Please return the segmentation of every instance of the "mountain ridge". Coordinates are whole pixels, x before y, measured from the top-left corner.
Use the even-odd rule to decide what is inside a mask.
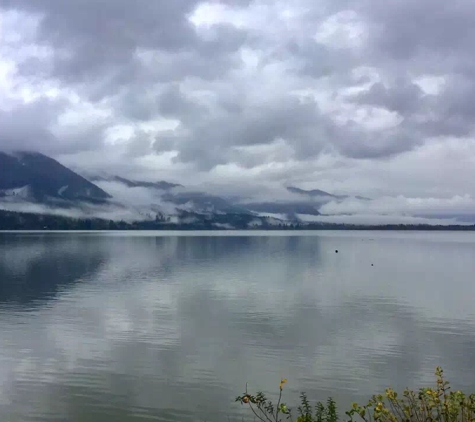
[[[329,193],[318,189],[306,190],[292,186],[288,186],[286,189],[290,192],[295,194],[308,196],[311,197],[325,197],[338,198],[338,196]]]
[[[307,196],[313,198],[323,198],[327,197],[335,199],[342,200],[347,199],[353,197],[357,199],[364,200],[370,200],[370,198],[365,197],[357,195],[356,196],[346,195],[337,195],[333,194],[317,189],[307,190],[299,188],[292,186],[288,186],[286,189],[290,192],[296,194]]]
[[[109,194],[91,182],[61,164],[52,158],[37,152],[23,151],[17,151],[10,153],[0,152],[0,193],[1,197],[18,196],[24,199],[30,198],[39,202],[45,202],[52,199],[70,201],[105,201],[111,198]]]
[[[226,195],[222,196],[186,188],[181,184],[164,181],[152,181],[134,180],[117,175],[91,174],[81,175],[48,156],[34,152],[19,151],[14,153],[0,152],[0,207],[12,210],[21,210],[23,205],[45,206],[43,213],[50,213],[57,209],[70,209],[88,215],[107,215],[114,219],[114,215],[135,215],[138,220],[149,220],[187,225],[191,221],[201,221],[205,224],[216,224],[228,228],[246,221],[249,227],[290,224],[302,221],[301,215],[320,216],[319,208],[326,203],[347,198],[346,196],[338,196],[318,189],[306,190],[291,186],[285,189],[294,196],[283,195],[281,199],[270,199],[253,201],[245,198]],[[114,182],[124,187],[120,189],[106,182]],[[133,188],[143,188],[135,192]],[[113,196],[108,193],[109,188]]]
[[[146,181],[138,180],[132,180],[121,176],[114,175],[109,177],[97,176],[92,176],[87,179],[93,182],[105,181],[108,182],[116,182],[121,183],[131,188],[139,187],[156,189],[161,190],[167,191],[179,187],[185,187],[182,185],[177,183],[173,183],[165,181],[150,182]]]

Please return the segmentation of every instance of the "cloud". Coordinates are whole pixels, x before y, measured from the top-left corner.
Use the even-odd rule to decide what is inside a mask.
[[[467,225],[470,223],[466,223],[456,218],[430,218],[416,217],[408,215],[403,215],[395,213],[382,214],[372,213],[366,213],[361,213],[317,216],[302,214],[297,215],[302,222],[313,223],[345,224],[358,225],[371,225],[375,226],[384,225],[439,225],[443,226],[454,225]]]
[[[381,224],[393,224],[397,223],[416,224],[426,223],[433,224],[454,224],[466,222],[475,222],[475,199],[469,195],[446,198],[410,198],[402,196],[392,197],[381,197],[371,201],[349,198],[339,202],[332,201],[323,205],[319,210],[323,215],[322,220],[347,222],[354,221],[366,221],[366,224],[379,222]]]
[[[30,202],[12,201],[1,200],[0,203],[0,209],[16,212],[37,214],[54,215],[72,218],[82,219],[87,218],[97,218],[105,220],[111,220],[118,221],[122,220],[128,222],[140,221],[152,218],[154,214],[152,209],[148,208],[139,208],[130,206],[126,207],[116,203],[102,206],[83,203],[76,204],[75,208],[70,209],[44,205]]]
[[[467,214],[471,214],[475,213],[475,200],[468,195],[463,196],[456,196],[447,199],[435,198],[407,198],[402,196],[394,197],[384,197],[370,201],[351,198],[338,203],[334,202],[329,203],[323,206],[321,210],[323,214],[344,214],[364,211],[378,213],[386,213],[390,212],[401,213],[421,213],[425,214],[430,213],[449,213],[457,210],[461,213]]]
[[[161,197],[165,192],[147,188],[139,187],[128,187],[121,183],[106,181],[95,182],[95,183],[110,194],[111,194],[114,200],[124,205],[129,209],[135,209],[138,215],[140,211],[140,219],[145,219],[144,215],[148,213],[153,216],[158,212],[164,213],[168,215],[177,214],[176,206],[169,202],[164,201]]]
[[[475,59],[470,48],[475,29],[475,7],[470,0],[458,0],[456,7],[447,8],[441,0],[430,1],[390,0],[382,5],[375,0],[325,0],[317,4],[309,0],[289,2],[264,0],[219,1],[178,0],[174,1],[72,0],[67,2],[24,0],[0,0],[2,40],[0,47],[0,149],[24,148],[44,152],[79,168],[99,168],[127,176],[142,174],[154,181],[155,171],[180,177],[183,184],[223,182],[232,185],[238,180],[270,186],[285,183],[363,195],[451,196],[475,193],[465,180],[474,172],[463,167],[463,176],[452,173],[454,145],[473,142],[475,111],[471,99],[475,93]],[[465,162],[474,157],[475,149],[463,149]],[[420,167],[413,167],[413,177],[406,172],[416,161]],[[432,155],[437,148],[441,159]]]

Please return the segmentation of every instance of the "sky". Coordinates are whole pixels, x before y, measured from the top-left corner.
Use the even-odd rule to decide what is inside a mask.
[[[273,188],[285,185],[322,189],[337,194],[362,195],[381,200],[387,209],[398,208],[411,212],[416,201],[424,211],[475,212],[475,133],[475,56],[471,47],[475,34],[475,3],[471,0],[328,0],[227,0],[204,2],[192,0],[0,0],[0,149],[25,149],[43,152],[76,169],[105,172],[149,180],[169,180],[187,185],[224,186],[230,190]]]

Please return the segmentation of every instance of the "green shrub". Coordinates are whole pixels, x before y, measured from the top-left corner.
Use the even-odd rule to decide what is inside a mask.
[[[393,389],[388,388],[383,395],[375,395],[363,406],[354,403],[351,409],[345,413],[349,418],[349,422],[355,422],[355,418],[365,422],[475,422],[475,394],[467,395],[460,391],[450,391],[449,382],[444,379],[442,370],[439,366],[436,370],[436,386],[432,388],[421,388],[418,392],[406,389],[400,397]],[[261,391],[255,395],[247,393],[247,386],[244,394],[235,399],[243,405],[247,405],[255,417],[262,422],[279,422],[285,419],[294,420],[292,409],[282,402],[283,387],[288,380],[284,379],[280,382],[278,403],[274,405]],[[338,422],[338,416],[335,401],[330,397],[326,403],[318,402],[315,406],[311,406],[306,396],[303,392],[300,397],[300,404],[297,408],[297,415],[296,422]]]
[[[277,404],[275,406],[262,392],[258,392],[256,395],[252,395],[247,392],[247,385],[246,392],[242,395],[237,397],[236,401],[248,406],[256,418],[262,422],[279,422],[284,419],[293,421],[292,409],[282,402],[283,385],[288,381],[282,378],[279,388],[279,396]],[[315,407],[311,406],[305,393],[302,393],[300,397],[300,405],[297,409],[298,416],[295,422],[338,422],[338,416],[336,410],[336,404],[332,398],[328,398],[327,403],[318,402]]]
[[[475,393],[468,396],[460,391],[450,391],[449,382],[444,380],[442,368],[438,367],[435,373],[437,382],[435,388],[421,388],[418,393],[408,389],[404,391],[401,397],[389,387],[383,395],[374,395],[364,407],[354,403],[352,409],[346,413],[352,422],[355,415],[364,421],[397,422],[475,422]]]

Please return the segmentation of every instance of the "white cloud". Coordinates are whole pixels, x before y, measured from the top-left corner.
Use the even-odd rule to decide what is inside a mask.
[[[469,195],[455,196],[451,198],[407,198],[403,196],[393,197],[383,197],[370,201],[352,198],[337,202],[333,201],[322,206],[319,211],[323,214],[321,220],[346,222],[353,221],[366,221],[365,225],[372,223],[389,224],[401,223],[410,224],[426,223],[435,224],[455,224],[463,221],[463,217],[468,217],[471,222],[475,222],[475,200]]]
[[[474,115],[471,99],[475,94],[475,70],[470,34],[474,35],[475,8],[470,0],[462,0],[457,9],[446,9],[441,0],[413,2],[406,0],[377,3],[371,0],[275,1],[266,0],[142,2],[132,7],[129,1],[115,0],[88,3],[87,9],[77,0],[60,3],[29,0],[0,0],[1,17],[0,70],[0,149],[24,148],[42,151],[77,169],[96,170],[149,180],[172,179],[187,185],[227,184],[230,192],[259,184],[273,191],[285,184],[377,198],[392,197],[445,199],[475,194],[472,181],[475,176]],[[466,205],[456,202],[453,209]],[[440,13],[427,13],[435,7]]]

